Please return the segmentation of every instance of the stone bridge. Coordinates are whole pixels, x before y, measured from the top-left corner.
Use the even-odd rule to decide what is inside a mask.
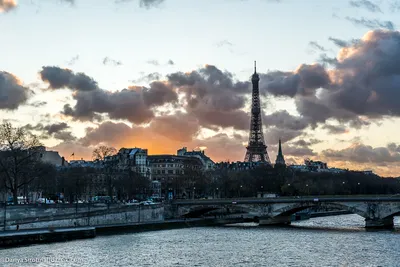
[[[305,209],[315,207],[328,210],[346,210],[365,218],[366,228],[393,228],[393,217],[400,214],[400,195],[386,195],[384,196],[322,196],[263,198],[218,199],[200,200],[176,200],[171,202],[170,208],[175,218],[180,217],[192,217],[211,216],[218,213],[233,214],[241,214],[241,216],[251,217],[259,221],[259,225],[282,224],[290,224],[292,216],[290,215]]]

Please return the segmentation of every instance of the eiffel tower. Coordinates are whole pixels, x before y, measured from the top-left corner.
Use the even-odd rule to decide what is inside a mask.
[[[254,73],[252,76],[252,86],[253,84],[252,93],[252,99],[251,118],[249,139],[248,146],[245,148],[247,149],[244,161],[247,162],[263,162],[271,164],[267,151],[267,147],[264,142],[262,126],[261,112],[259,92],[259,82],[260,78],[256,71],[256,60],[254,63]]]

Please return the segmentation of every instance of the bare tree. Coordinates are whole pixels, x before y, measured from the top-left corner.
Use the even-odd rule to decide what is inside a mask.
[[[18,204],[18,190],[22,187],[32,182],[37,176],[34,171],[37,163],[39,159],[38,155],[41,144],[36,136],[27,132],[22,128],[14,128],[10,122],[3,122],[0,126],[0,171],[4,179],[4,185],[6,189],[11,191],[13,195],[13,200],[14,204]]]
[[[92,156],[94,160],[104,160],[105,158],[106,157],[114,155],[118,152],[117,151],[115,148],[106,146],[99,146],[98,148],[94,149],[93,154]]]

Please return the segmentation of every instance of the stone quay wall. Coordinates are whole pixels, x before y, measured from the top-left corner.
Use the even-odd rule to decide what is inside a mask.
[[[29,205],[7,206],[6,211],[3,206],[0,210],[0,229],[4,230],[4,215],[6,212],[6,230],[17,230],[17,224],[19,229],[29,229],[52,228],[66,227],[93,226],[121,224],[126,224],[164,221],[164,207],[161,205],[148,205],[144,206],[115,204],[111,205],[103,204],[80,204],[76,205],[72,204],[58,204],[56,205]]]

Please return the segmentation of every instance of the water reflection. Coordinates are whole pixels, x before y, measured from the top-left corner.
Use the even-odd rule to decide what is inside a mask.
[[[334,217],[314,218],[306,221],[296,222],[291,226],[283,228],[277,227],[259,227],[255,224],[244,224],[224,227],[190,228],[151,232],[133,233],[111,236],[102,236],[89,240],[80,240],[68,242],[15,248],[0,251],[0,257],[19,258],[62,257],[69,259],[80,259],[80,262],[58,262],[57,264],[46,262],[28,264],[24,263],[5,264],[0,266],[179,266],[313,266],[399,266],[397,261],[399,257],[400,245],[398,232],[387,231],[369,232],[364,231],[364,219],[356,215],[343,215]],[[397,217],[395,221],[396,227],[400,228],[400,221]]]

